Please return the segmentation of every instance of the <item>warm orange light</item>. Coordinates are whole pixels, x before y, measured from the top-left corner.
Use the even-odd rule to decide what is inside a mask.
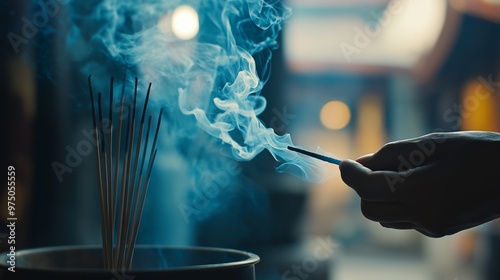
[[[378,94],[375,94],[368,93],[359,99],[356,127],[355,141],[358,155],[362,155],[375,152],[383,145],[386,140],[386,136],[384,122],[384,112],[383,101]]]
[[[496,108],[494,92],[490,92],[490,89],[478,79],[475,79],[468,82],[463,91],[460,107],[461,121],[461,130],[473,130],[496,131],[498,128],[496,117]]]
[[[326,128],[334,130],[338,130],[343,128],[349,123],[351,116],[350,110],[348,106],[344,103],[340,101],[330,101],[323,106],[320,113],[320,118],[321,122]]]

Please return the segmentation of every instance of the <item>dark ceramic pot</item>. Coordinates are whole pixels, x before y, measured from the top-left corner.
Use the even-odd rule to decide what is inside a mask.
[[[218,248],[194,247],[137,246],[134,255],[133,268],[125,273],[107,271],[102,268],[102,248],[98,246],[65,246],[63,247],[47,247],[17,251],[15,261],[15,272],[9,271],[7,251],[0,255],[0,264],[3,268],[0,272],[0,279],[39,280],[80,280],[139,280],[143,279],[194,280],[212,279],[223,280],[255,280],[255,265],[260,260],[257,255],[247,252],[237,250]]]

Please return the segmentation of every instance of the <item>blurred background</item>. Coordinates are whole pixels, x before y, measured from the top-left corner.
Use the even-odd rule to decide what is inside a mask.
[[[285,23],[278,39],[279,48],[273,52],[271,73],[262,93],[269,103],[260,118],[279,135],[290,133],[296,145],[313,149],[318,147],[340,158],[354,158],[376,151],[386,142],[413,137],[436,131],[476,130],[500,131],[500,0],[287,0],[293,14]],[[189,161],[172,160],[184,156],[166,148],[159,160],[160,172],[156,173],[141,229],[141,243],[228,247],[253,251],[262,258],[257,268],[257,279],[409,279],[413,280],[462,279],[500,280],[500,224],[498,220],[440,239],[428,238],[414,231],[389,230],[364,218],[359,210],[359,197],[341,181],[337,166],[329,166],[332,178],[319,184],[308,183],[290,175],[275,173],[275,160],[265,151],[250,162],[229,161],[215,181],[220,187],[203,215],[189,203],[204,199],[197,188],[183,188],[183,178],[173,182],[164,178],[179,175],[178,171],[189,166]],[[76,71],[67,50],[48,58],[46,50],[61,48],[59,35],[49,24],[43,38],[15,53],[7,34],[22,25],[19,15],[30,12],[25,1],[7,1],[2,11],[2,50],[1,67],[3,95],[3,148],[5,166],[16,166],[17,204],[17,249],[72,244],[94,244],[100,242],[96,183],[90,174],[95,170],[93,156],[84,157],[75,172],[68,172],[62,182],[54,174],[53,161],[64,161],[70,147],[76,147],[82,137],[81,130],[91,127],[87,107],[73,94],[86,89],[70,78]],[[7,250],[6,227],[1,227],[0,248]],[[40,69],[48,64],[58,70],[49,75]],[[3,209],[7,194],[4,187],[1,200]],[[34,64],[23,58],[27,55],[36,57]],[[187,16],[182,25],[198,19]],[[2,222],[6,221],[7,213],[2,209]],[[62,9],[51,21],[65,14]]]

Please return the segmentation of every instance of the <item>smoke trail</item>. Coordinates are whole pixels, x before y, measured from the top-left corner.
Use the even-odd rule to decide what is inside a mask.
[[[258,117],[266,108],[266,100],[260,93],[267,79],[270,69],[269,65],[273,49],[278,47],[276,40],[284,22],[291,14],[289,9],[276,0],[242,0],[164,1],[156,0],[134,1],[104,0],[100,2],[90,1],[72,2],[69,8],[73,22],[68,42],[79,42],[80,47],[74,51],[77,59],[88,62],[82,70],[88,72],[95,71],[97,63],[111,59],[115,64],[132,66],[148,80],[153,81],[155,94],[153,102],[169,108],[174,116],[172,120],[179,129],[179,139],[196,133],[197,127],[229,146],[234,159],[245,161],[250,160],[264,150],[269,151],[280,164],[277,172],[288,172],[309,181],[322,181],[325,177],[325,169],[322,163],[287,150],[287,146],[293,145],[290,134],[278,135],[271,128],[267,128]],[[196,38],[189,40],[181,40],[172,35],[168,25],[172,10],[181,5],[189,5],[198,11],[200,29]],[[84,41],[87,49],[80,46]]]

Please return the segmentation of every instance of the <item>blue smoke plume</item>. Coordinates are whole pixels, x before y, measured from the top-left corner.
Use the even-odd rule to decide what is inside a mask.
[[[153,85],[152,104],[169,109],[168,125],[176,132],[168,138],[179,145],[189,143],[190,147],[207,144],[193,139],[200,129],[228,148],[233,158],[240,161],[251,160],[265,149],[280,163],[276,171],[291,173],[307,181],[316,182],[325,179],[325,169],[322,163],[287,150],[287,146],[293,145],[290,134],[278,135],[271,128],[267,128],[258,116],[266,109],[266,98],[260,94],[269,74],[272,51],[278,47],[276,39],[291,11],[278,0],[242,0],[164,1],[156,0],[134,1],[106,0],[94,1],[68,2],[67,7],[70,24],[68,28],[68,46],[74,59],[82,65],[81,70],[96,77],[107,72],[104,78],[117,69],[127,68],[138,74],[144,83],[151,81]],[[181,5],[189,5],[198,12],[199,30],[195,38],[188,40],[179,39],[169,31],[172,11]]]

